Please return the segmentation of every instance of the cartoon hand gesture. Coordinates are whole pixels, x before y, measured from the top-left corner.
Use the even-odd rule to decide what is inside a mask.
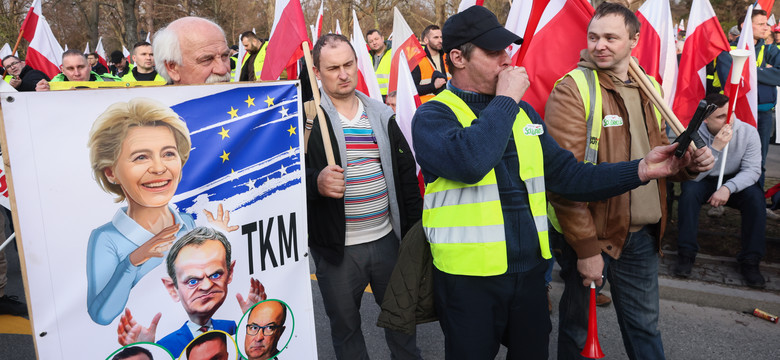
[[[236,297],[242,312],[243,313],[247,312],[254,304],[261,301],[266,300],[267,296],[264,290],[264,287],[260,281],[250,277],[250,289],[246,300],[245,302],[243,296],[239,293],[236,294]]]
[[[149,240],[130,253],[129,258],[132,265],[139,266],[153,257],[162,257],[166,251],[170,248],[176,239],[176,235],[182,224],[174,224],[165,228]]]
[[[127,307],[125,313],[121,316],[117,331],[119,344],[123,346],[138,342],[155,342],[155,338],[156,328],[161,317],[162,313],[157,313],[152,320],[148,328],[143,327],[134,320],[130,311]]]
[[[235,225],[233,226],[229,226],[229,219],[230,221],[229,211],[223,211],[223,205],[219,203],[217,213],[216,219],[211,212],[204,209],[203,211],[206,216],[208,221],[215,226],[224,231],[229,232],[238,230],[239,226]]]

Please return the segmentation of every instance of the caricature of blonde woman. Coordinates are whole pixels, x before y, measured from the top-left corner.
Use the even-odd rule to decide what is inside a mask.
[[[96,119],[91,130],[88,143],[93,174],[99,186],[107,192],[117,195],[116,202],[126,201],[127,206],[120,208],[109,222],[93,230],[90,236],[87,253],[87,269],[88,289],[87,304],[88,312],[93,321],[102,325],[110,324],[125,308],[131,289],[149,272],[160,264],[165,254],[177,237],[196,227],[190,215],[175,211],[169,204],[182,177],[182,168],[188,159],[191,143],[187,126],[173,110],[156,101],[145,98],[134,98],[129,101],[112,104]],[[239,226],[228,227],[229,213],[219,205],[216,220],[209,211],[204,211],[209,222],[226,231],[235,231]]]

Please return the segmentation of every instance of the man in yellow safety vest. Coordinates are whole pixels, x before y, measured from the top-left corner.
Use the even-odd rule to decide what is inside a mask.
[[[548,242],[546,189],[580,201],[595,201],[622,193],[652,179],[673,173],[690,162],[690,155],[677,160],[673,155],[675,146],[654,148],[643,160],[595,166],[578,162],[571,153],[560,148],[545,130],[545,125],[534,109],[521,99],[530,84],[525,68],[512,66],[506,47],[512,43],[520,44],[523,40],[502,26],[493,13],[481,6],[473,6],[447,19],[443,27],[443,48],[452,77],[446,90],[418,108],[413,121],[413,146],[426,183],[423,213],[423,227],[431,247],[435,306],[445,338],[445,358],[450,359],[486,359],[495,357],[501,344],[508,346],[507,359],[547,359],[550,323],[544,276],[551,253]]]

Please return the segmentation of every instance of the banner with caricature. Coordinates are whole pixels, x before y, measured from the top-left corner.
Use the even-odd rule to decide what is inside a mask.
[[[302,115],[299,89],[295,82],[277,82],[117,89],[91,89],[36,93],[2,93],[3,126],[7,143],[3,155],[9,163],[9,186],[18,210],[18,234],[26,272],[32,324],[38,354],[41,359],[122,359],[144,354],[151,359],[251,358],[317,359],[307,243]]]

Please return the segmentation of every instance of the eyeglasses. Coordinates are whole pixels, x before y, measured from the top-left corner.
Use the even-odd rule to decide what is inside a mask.
[[[17,65],[21,64],[21,61],[16,61],[11,63],[5,68],[11,68],[16,66]]]
[[[246,333],[250,336],[255,336],[262,328],[263,336],[270,336],[274,334],[278,329],[282,327],[281,325],[272,325],[260,326],[256,324],[252,323],[246,325]]]

